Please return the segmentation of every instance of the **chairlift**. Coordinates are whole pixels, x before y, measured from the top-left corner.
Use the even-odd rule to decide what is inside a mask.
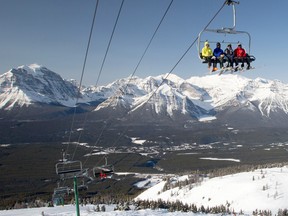
[[[62,161],[56,164],[55,166],[56,170],[56,174],[60,175],[61,178],[64,179],[76,177],[83,175],[86,171],[84,173],[82,166],[82,162],[78,160],[72,161],[67,159],[67,155],[68,156],[65,151],[66,150],[62,150]]]
[[[66,187],[59,187],[54,189],[54,192],[52,196],[53,205],[57,206],[60,205],[64,205],[64,199],[67,194],[68,196],[71,190],[69,187],[65,186]]]
[[[88,186],[85,182],[84,178],[83,177],[81,184],[78,185],[77,188],[78,186],[78,191],[84,191],[88,190]]]
[[[199,33],[198,38],[197,48],[198,50],[198,56],[202,63],[208,63],[202,56],[201,48],[200,44],[206,42],[202,39],[202,35],[205,31],[205,33],[214,33],[219,34],[230,35],[243,34],[247,36],[248,40],[248,47],[246,51],[247,55],[248,54],[250,62],[254,61],[257,59],[252,55],[250,55],[251,45],[251,35],[246,31],[240,31],[236,30],[236,9],[235,5],[240,3],[232,0],[226,0],[226,2],[225,2],[228,6],[232,5],[233,13],[233,26],[231,27],[223,27],[219,29],[204,29]],[[228,41],[224,41],[223,39],[222,44],[236,44],[240,43],[240,41],[234,42]],[[211,43],[216,43],[221,41],[219,41],[215,42],[211,41],[208,42]]]
[[[59,194],[63,195],[65,194],[69,195],[71,189],[67,186],[63,186],[65,187],[59,187],[54,189],[54,193],[52,194],[57,195],[61,195]]]
[[[70,178],[72,177],[81,175],[83,173],[82,162],[80,161],[64,161],[56,164],[56,174],[60,175],[63,178]]]
[[[107,178],[111,178],[114,173],[114,169],[113,165],[108,165],[107,163],[107,159],[105,156],[105,165],[99,166],[94,167],[93,170],[93,174],[95,178],[105,179]]]

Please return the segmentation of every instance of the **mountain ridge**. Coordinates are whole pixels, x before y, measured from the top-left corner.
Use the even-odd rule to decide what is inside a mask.
[[[251,79],[245,77],[238,74],[208,75],[200,77],[192,77],[185,80],[174,74],[167,74],[159,75],[154,77],[150,76],[145,78],[133,77],[123,78],[115,81],[105,86],[101,86],[97,87],[93,86],[79,88],[75,81],[69,81],[62,79],[60,75],[42,66],[35,64],[27,66],[21,66],[15,69],[12,69],[0,76],[0,108],[1,112],[11,110],[16,108],[19,109],[24,106],[29,107],[36,104],[54,107],[59,106],[70,108],[83,105],[89,107],[93,114],[100,111],[108,116],[112,109],[115,112],[120,111],[133,116],[146,115],[148,120],[166,119],[170,121],[202,121],[206,122],[218,120],[225,122],[228,115],[231,121],[237,121],[235,114],[240,115],[238,122],[245,119],[252,117],[253,121],[261,120],[265,119],[271,123],[274,118],[277,123],[282,119],[288,119],[288,85],[276,80],[272,81],[261,78]],[[129,119],[128,115],[125,119]]]

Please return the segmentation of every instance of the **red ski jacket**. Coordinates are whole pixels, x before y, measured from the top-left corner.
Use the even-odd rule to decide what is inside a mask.
[[[246,57],[246,53],[244,49],[240,47],[237,47],[234,51],[234,56],[237,57]]]

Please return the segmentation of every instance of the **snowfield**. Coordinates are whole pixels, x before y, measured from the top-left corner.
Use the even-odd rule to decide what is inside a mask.
[[[199,214],[188,213],[178,212],[169,212],[166,210],[145,210],[133,211],[135,210],[127,211],[113,211],[114,207],[115,206],[110,206],[106,207],[106,212],[96,212],[93,210],[94,206],[85,206],[80,208],[80,215],[83,216],[139,216],[159,216],[163,215],[168,216],[176,216],[201,215]],[[75,206],[69,205],[65,206],[60,206],[52,208],[51,207],[28,209],[23,209],[4,211],[0,211],[0,215],[3,216],[42,216],[44,213],[44,216],[76,216],[75,210]]]
[[[179,187],[164,191],[163,190],[166,181],[161,179],[161,176],[152,176],[150,180],[151,187],[134,199],[137,200],[156,200],[161,199],[165,201],[180,201],[189,204],[195,203],[198,208],[202,205],[208,207],[218,206],[223,204],[238,213],[242,210],[245,215],[252,215],[253,210],[268,210],[272,211],[272,215],[277,215],[279,209],[288,209],[288,166],[281,167],[262,169],[214,178],[204,178],[201,184],[196,184]],[[81,216],[105,215],[109,216],[134,215],[138,216],[156,215],[178,216],[185,215],[204,215],[199,213],[195,214],[191,212],[186,213],[182,212],[169,212],[163,209],[153,210],[149,209],[136,211],[132,205],[130,211],[114,211],[115,205],[105,206],[106,212],[94,212],[95,206],[91,205],[81,206],[80,211]],[[66,206],[48,207],[29,209],[21,209],[0,211],[0,216],[37,216],[41,215],[52,216],[72,216],[76,215],[75,210],[75,206],[71,205]],[[174,182],[183,181],[189,177],[187,176],[172,177]],[[145,180],[144,182],[138,182],[137,187],[147,187],[149,181]]]
[[[179,200],[188,204],[196,204],[198,208],[202,205],[205,207],[210,207],[229,204],[231,210],[238,212],[242,211],[247,214],[251,214],[255,210],[271,210],[273,214],[277,213],[279,209],[284,209],[288,207],[288,167],[287,166],[280,168],[273,168],[257,170],[250,172],[246,172],[230,175],[208,179],[204,179],[200,186],[193,186],[192,190],[190,185],[181,188],[177,187],[162,193],[165,181],[163,181],[153,187],[149,188],[135,199],[146,200],[156,200],[160,199],[168,201],[175,201]]]

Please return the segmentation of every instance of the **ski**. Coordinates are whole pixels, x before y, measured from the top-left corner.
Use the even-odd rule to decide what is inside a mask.
[[[255,67],[251,67],[248,69],[244,67],[237,67],[237,70],[234,70],[234,72],[241,72],[241,73],[246,71],[255,69]],[[236,68],[235,67],[235,69],[236,69]]]
[[[218,76],[219,74],[219,76],[228,71],[231,71],[232,73],[233,69],[232,67],[226,67],[221,69],[220,70]]]
[[[219,76],[228,71],[230,71],[231,74],[237,72],[243,72],[248,70],[252,70],[256,68],[255,67],[251,67],[248,69],[244,67],[237,66],[235,67],[225,67],[220,69],[216,68],[212,68],[212,70],[210,70],[210,74],[217,73],[218,73]]]

